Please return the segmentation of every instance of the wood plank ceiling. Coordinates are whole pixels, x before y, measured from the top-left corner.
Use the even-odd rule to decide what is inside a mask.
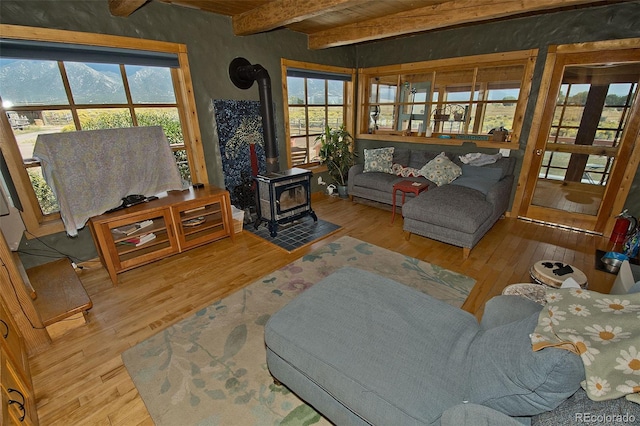
[[[159,1],[177,6],[196,8],[206,12],[231,16],[235,35],[246,36],[281,28],[285,28],[307,34],[309,49],[323,49],[412,34],[450,27],[514,17],[553,12],[562,9],[597,6],[621,1],[583,0],[108,0],[111,13],[115,16],[127,17],[150,1]]]

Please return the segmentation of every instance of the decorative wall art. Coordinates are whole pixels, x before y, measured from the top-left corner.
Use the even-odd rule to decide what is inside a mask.
[[[224,176],[225,187],[230,193],[232,204],[242,209],[250,208],[255,202],[253,192],[254,185],[252,178],[255,174],[266,174],[266,158],[264,144],[262,121],[260,110],[260,102],[256,101],[222,100],[213,100],[214,112],[214,120],[217,130]]]

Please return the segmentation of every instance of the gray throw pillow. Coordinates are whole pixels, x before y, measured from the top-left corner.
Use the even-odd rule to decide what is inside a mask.
[[[585,376],[583,363],[578,355],[563,349],[549,348],[534,352],[529,335],[533,332],[538,322],[539,313],[532,313],[526,318],[482,331],[477,335],[470,348],[470,361],[469,402],[483,405],[497,410],[510,416],[530,416],[554,409],[576,392]]]
[[[479,191],[486,195],[489,191],[502,177],[502,169],[500,168],[478,166],[462,165],[462,175],[453,181],[452,184],[468,187]]]

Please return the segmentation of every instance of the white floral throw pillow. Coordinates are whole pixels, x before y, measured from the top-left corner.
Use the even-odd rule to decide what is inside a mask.
[[[450,183],[462,174],[461,167],[452,162],[446,155],[443,151],[420,169],[420,174],[435,183],[436,185],[441,186]]]
[[[392,173],[392,166],[394,147],[386,147],[388,148],[366,149],[364,151],[364,173],[371,172],[377,172]]]

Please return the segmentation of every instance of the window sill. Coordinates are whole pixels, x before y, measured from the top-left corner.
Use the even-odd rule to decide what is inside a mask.
[[[445,145],[460,146],[466,143],[471,143],[478,147],[516,150],[520,148],[515,134],[510,141],[501,142],[488,140],[462,139],[457,139],[454,134],[447,138],[441,137],[431,137],[417,136],[388,133],[368,134],[365,133],[356,135],[356,139],[380,141],[399,142],[439,145]]]
[[[291,167],[293,167],[308,170],[314,173],[322,173],[327,171],[328,170],[326,165],[317,163],[311,163],[313,164],[295,165]]]

